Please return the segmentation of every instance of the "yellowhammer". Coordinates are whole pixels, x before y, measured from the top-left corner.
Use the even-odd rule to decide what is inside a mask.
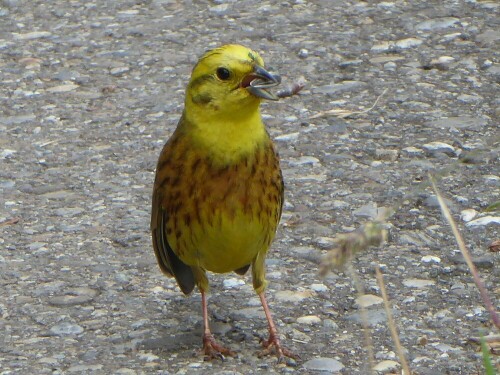
[[[205,354],[211,358],[235,354],[216,342],[209,329],[206,296],[208,288],[206,270],[218,273],[235,272],[242,275],[252,266],[253,285],[261,300],[269,325],[269,339],[263,343],[266,354],[273,346],[280,360],[285,356],[294,357],[292,353],[282,347],[264,295],[267,282],[265,278],[265,256],[275,235],[283,206],[283,182],[278,157],[260,116],[260,103],[262,99],[277,100],[278,98],[266,89],[279,85],[281,78],[265,70],[263,61],[259,54],[241,45],[226,45],[207,52],[194,67],[187,89],[183,114],[174,133],[165,145],[158,160],[152,200],[151,230],[154,250],[161,270],[167,275],[174,276],[182,291],[188,295],[196,284],[201,292],[204,325],[203,344]]]

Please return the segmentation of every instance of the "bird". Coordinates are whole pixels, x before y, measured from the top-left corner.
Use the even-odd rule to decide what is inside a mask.
[[[284,197],[284,185],[278,154],[261,117],[260,106],[262,100],[277,101],[278,97],[268,89],[281,84],[281,77],[265,69],[263,60],[257,52],[239,44],[226,44],[208,51],[195,64],[186,90],[183,112],[175,130],[162,149],[158,160],[152,196],[151,229],[153,247],[161,272],[175,278],[182,292],[187,295],[197,286],[201,294],[203,319],[203,352],[207,359],[220,358],[237,354],[217,342],[210,330],[208,317],[207,294],[209,287],[207,272],[222,273],[235,272],[242,276],[251,268],[253,286],[261,301],[268,323],[269,338],[261,342],[264,348],[261,354],[276,354],[279,361],[297,356],[282,345],[264,293],[268,283],[265,277],[265,257],[275,236],[281,216]]]

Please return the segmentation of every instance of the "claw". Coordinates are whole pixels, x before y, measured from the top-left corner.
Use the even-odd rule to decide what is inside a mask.
[[[285,363],[287,358],[298,359],[301,357],[281,345],[279,337],[271,333],[268,340],[261,340],[262,346],[265,348],[257,355],[261,358],[267,355],[274,354],[278,357],[278,363]]]
[[[205,361],[209,361],[213,359],[220,359],[221,361],[225,361],[225,355],[230,356],[236,356],[236,352],[232,351],[229,349],[224,347],[216,342],[214,337],[210,334],[205,334],[203,337],[203,347],[204,357]]]

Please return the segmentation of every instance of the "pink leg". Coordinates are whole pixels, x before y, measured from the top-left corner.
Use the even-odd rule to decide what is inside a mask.
[[[202,302],[203,318],[204,324],[203,345],[203,349],[206,359],[209,360],[216,358],[224,359],[224,355],[234,356],[236,353],[218,344],[212,334],[209,327],[207,302],[205,292],[201,289]]]
[[[287,349],[281,346],[280,339],[269,308],[263,291],[259,295],[262,304],[268,323],[269,335],[269,339],[261,342],[265,349],[260,355],[263,356],[271,353],[271,348],[274,347],[278,357],[278,361],[280,362],[284,361],[284,358],[287,357],[296,359],[298,356]]]

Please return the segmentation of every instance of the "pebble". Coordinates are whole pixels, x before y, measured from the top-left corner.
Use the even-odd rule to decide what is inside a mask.
[[[309,51],[307,49],[303,48],[299,50],[298,56],[301,58],[307,58],[309,55]]]
[[[487,226],[491,224],[500,225],[500,216],[485,216],[474,220],[472,220],[466,223],[466,226],[471,227],[480,227]]]
[[[386,314],[384,309],[370,309],[366,311],[366,316],[368,325],[373,326],[386,322],[387,319]],[[364,318],[362,313],[358,312],[347,316],[346,319],[353,321],[359,324],[363,324],[363,320]]]
[[[441,261],[441,259],[439,257],[430,255],[426,255],[421,258],[421,262],[424,263],[440,263]]]
[[[119,76],[130,71],[130,68],[126,66],[121,66],[123,67],[117,67],[110,69],[110,74],[114,76]]]
[[[335,359],[331,358],[324,357],[320,357],[309,360],[302,365],[306,370],[315,371],[319,371],[329,373],[333,373],[338,372],[344,369],[344,365],[339,361]]]
[[[459,23],[460,19],[453,17],[445,17],[441,18],[436,18],[428,20],[419,23],[414,27],[418,30],[425,31],[429,31],[441,29],[450,27],[458,23]]]
[[[232,289],[238,289],[240,286],[245,285],[245,281],[243,279],[239,278],[231,278],[223,280],[223,284],[225,288]]]
[[[297,319],[297,323],[301,324],[310,325],[316,325],[321,323],[321,318],[315,315],[308,315],[306,316],[302,316],[298,318]]]
[[[372,52],[387,52],[396,50],[401,49],[407,49],[411,48],[416,47],[423,43],[422,39],[418,38],[410,37],[412,38],[407,38],[395,41],[388,41],[382,42],[371,47]]]
[[[343,81],[342,83],[329,85],[321,86],[312,90],[316,94],[323,94],[331,96],[336,96],[342,93],[359,91],[366,88],[367,84],[361,81]]]
[[[375,219],[378,215],[379,210],[376,203],[369,203],[357,209],[356,209],[351,213],[355,216],[361,217],[365,217],[371,219]]]
[[[53,33],[46,31],[38,31],[34,32],[24,33],[22,34],[18,33],[14,33],[12,34],[14,38],[14,39],[21,40],[32,40],[37,39],[50,37]]]
[[[324,292],[328,291],[328,287],[325,285],[321,283],[314,283],[311,285],[311,289],[316,292]]]
[[[71,372],[82,373],[86,373],[98,371],[102,369],[104,365],[99,364],[91,365],[86,365],[82,364],[80,365],[75,365],[70,367],[65,371]]]
[[[402,149],[402,153],[407,155],[410,156],[419,156],[424,154],[424,152],[422,149],[415,147],[411,146]]]
[[[469,222],[476,217],[478,213],[476,210],[472,209],[465,209],[467,210],[462,210],[460,214],[461,219],[465,222]]]
[[[398,150],[382,149],[376,149],[375,152],[375,157],[379,159],[379,160],[390,161],[396,161],[398,158],[399,154]]]
[[[442,118],[431,122],[430,121],[429,125],[441,128],[454,128],[461,129],[478,130],[484,127],[488,123],[487,120],[480,117],[466,116],[459,116],[455,117]]]
[[[302,156],[302,157],[291,159],[288,161],[291,166],[296,166],[309,165],[307,164],[313,165],[317,164],[321,161],[315,157],[309,156]]]
[[[314,240],[315,245],[321,249],[326,250],[331,249],[334,245],[336,243],[334,238],[328,237],[319,237]]]
[[[282,302],[299,302],[305,299],[309,298],[313,296],[313,292],[311,291],[300,291],[282,290],[284,291],[279,291],[275,293],[275,299]]]
[[[375,295],[370,294],[366,294],[356,298],[355,302],[358,307],[362,307],[366,308],[375,305],[383,303],[383,298],[380,297]]]
[[[299,138],[300,134],[299,132],[295,132],[291,133],[278,136],[273,139],[276,141],[281,141],[285,142],[290,141],[295,141]]]
[[[66,290],[64,295],[55,296],[50,298],[49,301],[50,304],[56,306],[71,306],[83,304],[87,303],[91,301],[99,294],[98,291],[94,289],[83,287]]]
[[[373,368],[374,371],[381,372],[385,373],[385,372],[389,371],[393,371],[397,370],[400,366],[398,362],[390,360],[385,360],[376,364]]]
[[[455,149],[454,147],[446,143],[442,142],[434,141],[436,142],[432,142],[425,144],[422,146],[425,150],[433,152],[439,152],[444,153],[449,156],[456,156]]]
[[[46,91],[52,93],[64,93],[72,91],[77,89],[79,86],[75,84],[71,83],[67,84],[65,84],[48,88]]]
[[[85,330],[80,325],[74,324],[67,322],[63,322],[52,327],[51,327],[49,331],[52,335],[59,336],[76,335],[81,333]]]
[[[431,286],[435,284],[435,280],[419,279],[407,279],[403,280],[403,285],[404,285],[411,288],[415,288],[419,289],[424,288]]]

